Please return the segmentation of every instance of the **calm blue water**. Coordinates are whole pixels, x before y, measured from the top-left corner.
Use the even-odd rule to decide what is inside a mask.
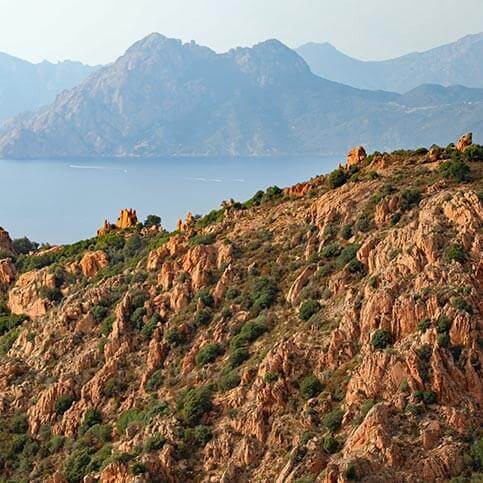
[[[131,207],[137,209],[140,220],[144,220],[147,214],[158,214],[166,228],[173,229],[178,218],[191,211],[195,214],[203,214],[219,206],[222,200],[232,198],[243,201],[251,197],[256,191],[275,184],[281,187],[288,186],[334,169],[341,159],[332,157],[219,158],[171,158],[143,160],[61,161],[18,161],[0,160],[0,224],[14,237],[26,236],[39,242],[68,243],[93,236],[105,218],[115,221],[121,208]]]

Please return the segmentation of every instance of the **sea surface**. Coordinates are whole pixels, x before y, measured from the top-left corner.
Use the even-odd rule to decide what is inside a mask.
[[[231,198],[241,202],[249,199],[256,191],[274,185],[286,187],[320,174],[327,173],[336,167],[343,157],[301,157],[199,158],[130,159],[75,161],[44,160],[20,161],[0,160],[0,225],[8,231],[13,239],[24,236],[39,242],[68,243],[92,237],[105,219],[115,222],[120,210],[128,207],[136,209],[142,222],[149,213],[161,216],[163,226],[170,230],[175,227],[177,219],[192,210],[193,214],[204,214],[218,207],[223,200]]]

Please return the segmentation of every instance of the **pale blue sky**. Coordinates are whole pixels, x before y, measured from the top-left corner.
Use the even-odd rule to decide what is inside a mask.
[[[106,63],[116,58],[133,42],[154,31],[186,41],[193,40],[221,52],[238,45],[250,45],[268,38],[277,38],[293,48],[310,41],[329,41],[348,54],[364,59],[384,59],[417,50],[425,50],[483,30],[483,0],[0,0],[0,50],[32,61],[74,59],[89,63]]]

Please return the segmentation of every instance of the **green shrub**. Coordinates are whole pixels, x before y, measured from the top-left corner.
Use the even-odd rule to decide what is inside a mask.
[[[108,397],[114,397],[120,395],[126,388],[126,384],[117,377],[112,377],[106,381],[105,385],[103,389],[103,394]]]
[[[91,462],[90,449],[82,447],[81,448],[75,449],[66,459],[64,463],[64,469],[63,473],[69,483],[77,483],[81,482],[88,471],[88,467]]]
[[[22,413],[16,413],[12,418],[10,422],[10,430],[12,433],[19,434],[23,434],[27,432],[29,428],[28,419],[27,415]]]
[[[211,295],[209,290],[205,288],[199,291],[196,298],[202,301],[203,304],[207,307],[212,307],[214,304],[214,300],[212,295]]]
[[[348,240],[353,236],[353,232],[352,225],[348,224],[344,225],[341,231],[341,235],[344,240]]]
[[[84,415],[83,420],[79,429],[80,434],[84,434],[88,430],[94,425],[102,423],[102,416],[99,410],[95,409],[88,409]]]
[[[60,435],[55,435],[57,436],[52,436],[52,437],[48,443],[47,447],[50,454],[54,454],[58,452],[63,446],[65,439],[64,437]]]
[[[27,237],[22,237],[24,238],[14,239],[12,243],[15,253],[27,255],[29,253],[37,250],[39,246],[39,244],[35,242],[30,241]]]
[[[322,446],[325,453],[330,454],[334,454],[338,452],[339,448],[339,443],[332,435],[328,435],[323,438],[322,442]]]
[[[115,320],[115,315],[111,314],[102,321],[100,328],[101,333],[106,337],[108,337],[112,330],[113,325]]]
[[[154,434],[156,435],[151,435],[144,443],[144,451],[147,452],[151,452],[161,450],[164,445],[166,442],[166,438],[161,434]]]
[[[337,268],[341,269],[345,267],[351,260],[355,259],[358,251],[360,247],[358,244],[353,244],[345,247],[337,258],[336,263]]]
[[[466,148],[463,154],[465,161],[472,162],[479,162],[483,161],[483,146],[475,144]]]
[[[271,280],[265,277],[260,277],[253,282],[251,291],[251,295],[254,308],[259,311],[268,308],[275,302],[278,290],[276,284]]]
[[[323,425],[328,429],[331,431],[335,431],[339,429],[342,423],[343,415],[344,415],[343,411],[339,409],[335,409],[327,414],[323,419]]]
[[[437,332],[440,334],[448,332],[450,329],[452,324],[452,320],[448,317],[446,315],[442,315],[438,318],[437,325]]]
[[[240,384],[241,380],[241,379],[237,372],[235,371],[231,371],[222,375],[220,378],[218,382],[218,386],[221,390],[226,391],[230,390],[236,387]]]
[[[55,287],[55,288],[46,287],[44,286],[40,288],[39,292],[39,296],[44,299],[46,299],[52,302],[60,302],[62,298],[62,294],[59,288]]]
[[[340,168],[333,171],[329,174],[327,179],[329,187],[333,189],[339,187],[343,185],[347,182],[348,178],[348,174],[346,170],[342,168]]]
[[[465,262],[467,257],[465,252],[464,247],[458,244],[452,244],[446,248],[444,256],[445,260],[449,262],[454,261],[458,262],[462,264]]]
[[[406,189],[401,193],[401,197],[400,204],[402,210],[408,210],[419,203],[421,199],[421,191],[416,189]]]
[[[467,313],[471,314],[473,311],[472,306],[464,299],[460,297],[455,297],[452,301],[453,306],[458,310],[467,312]]]
[[[72,405],[75,399],[75,398],[70,395],[63,395],[58,397],[56,401],[54,406],[55,412],[58,416],[63,415]]]
[[[147,382],[146,385],[146,389],[150,392],[155,392],[161,387],[163,383],[163,379],[162,370],[156,370],[150,377]]]
[[[299,316],[301,320],[306,321],[307,321],[320,310],[320,305],[318,301],[311,299],[310,299],[303,302],[299,310]]]
[[[240,294],[240,291],[235,287],[229,287],[226,292],[225,296],[227,300],[233,300],[237,298]]]
[[[186,424],[193,426],[198,424],[205,413],[210,411],[212,407],[211,396],[211,391],[206,387],[200,387],[198,388],[193,388],[185,390],[178,401],[178,408],[181,417]]]
[[[159,315],[155,313],[143,326],[141,330],[141,334],[147,339],[151,338],[160,320],[160,319]]]
[[[193,246],[202,245],[209,245],[214,243],[216,239],[214,235],[212,234],[195,234],[197,235],[192,236],[190,240],[190,242]]]
[[[391,225],[396,225],[401,219],[401,215],[398,211],[391,216],[391,217],[390,221]]]
[[[130,474],[135,476],[137,475],[141,475],[147,472],[146,466],[142,463],[137,461],[133,462],[129,465],[129,470]]]
[[[160,226],[161,224],[161,219],[159,216],[150,214],[152,215],[148,215],[144,223],[144,226],[147,228],[155,226]]]
[[[165,334],[165,338],[169,345],[171,346],[175,346],[179,345],[183,343],[185,339],[183,335],[179,330],[175,328],[170,328]]]
[[[472,459],[473,468],[477,471],[483,470],[483,437],[481,437],[473,443],[470,449],[470,455]]]
[[[211,321],[212,315],[211,310],[210,310],[206,308],[200,310],[196,312],[193,323],[197,327],[205,326],[206,325]]]
[[[448,347],[450,343],[450,338],[448,333],[440,333],[442,334],[438,334],[437,341],[437,342],[440,347]]]
[[[98,304],[99,305],[94,305],[91,309],[91,313],[95,321],[99,323],[103,321],[107,315],[109,311],[110,310],[106,307]]]
[[[427,318],[425,318],[418,323],[417,328],[420,332],[426,332],[426,330],[428,330],[431,324],[431,320]]]
[[[137,307],[132,313],[130,317],[130,323],[132,328],[137,330],[141,330],[144,324],[144,316],[145,316],[147,312],[145,308],[143,307]]]
[[[119,435],[125,434],[127,428],[132,424],[142,424],[145,422],[146,416],[144,412],[140,410],[136,409],[130,409],[123,412],[119,417],[116,424],[116,429]]]
[[[359,232],[366,233],[371,230],[372,224],[370,218],[366,215],[361,215],[356,221],[355,226],[354,224],[355,231]]]
[[[189,446],[199,448],[203,448],[212,438],[212,432],[210,428],[203,425],[199,425],[194,428],[189,428],[185,429],[183,436],[184,443]]]
[[[320,254],[322,257],[327,259],[334,258],[340,255],[342,249],[338,243],[336,242],[332,242],[322,248]]]
[[[20,333],[18,328],[14,328],[16,329],[12,329],[0,337],[0,356],[7,354],[12,347],[18,337]]]
[[[386,330],[382,329],[377,329],[379,330],[376,330],[371,339],[371,343],[374,348],[379,350],[383,349],[392,344],[392,337],[391,333]]]
[[[267,332],[268,328],[262,316],[255,319],[250,321],[249,321],[243,325],[239,333],[240,336],[245,340],[249,342],[253,342]]]
[[[200,350],[196,356],[196,364],[200,367],[210,363],[214,362],[219,355],[223,352],[223,347],[219,344],[208,344]]]
[[[233,369],[239,366],[244,362],[249,359],[250,355],[248,349],[244,347],[238,347],[232,350],[231,350],[229,359],[228,364],[231,369]]]
[[[303,378],[300,385],[300,392],[303,398],[306,399],[317,397],[323,389],[323,385],[320,380],[313,375],[308,375]]]
[[[0,336],[1,336],[13,329],[21,325],[28,320],[28,316],[24,315],[4,314],[6,315],[0,315]]]
[[[354,258],[346,266],[348,271],[353,274],[359,273],[363,273],[365,270],[364,265],[358,260]]]
[[[464,182],[470,180],[470,169],[468,165],[463,161],[459,154],[454,154],[452,159],[444,162],[439,166],[438,171],[440,175],[444,178],[456,181],[457,182]]]
[[[280,375],[279,373],[273,372],[267,372],[264,377],[264,381],[269,384],[275,382],[279,379]]]

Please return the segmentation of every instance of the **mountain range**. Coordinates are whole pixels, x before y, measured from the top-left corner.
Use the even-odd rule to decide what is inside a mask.
[[[422,53],[413,53],[385,61],[363,61],[350,57],[338,50],[329,43],[310,43],[300,46],[297,51],[308,64],[316,75],[359,88],[365,89],[386,90],[404,93],[423,84],[440,84],[446,86],[461,84],[470,87],[483,87],[483,33],[464,37],[456,42],[438,47]]]
[[[405,94],[360,89],[324,79],[314,74],[300,55],[277,40],[269,40],[248,48],[237,48],[221,54],[193,42],[186,43],[157,34],[152,34],[133,45],[116,62],[98,69],[77,86],[59,94],[53,103],[32,114],[23,115],[8,123],[0,136],[0,156],[9,158],[126,156],[207,155],[339,154],[355,144],[363,144],[370,149],[388,150],[398,147],[414,147],[435,142],[445,145],[470,129],[477,139],[483,131],[483,89],[458,86],[422,85]]]
[[[51,103],[62,90],[71,88],[83,81],[91,73],[99,68],[72,61],[66,61],[55,63],[45,61],[35,64],[0,52],[0,125],[9,118],[25,111],[35,110],[44,105]]]

